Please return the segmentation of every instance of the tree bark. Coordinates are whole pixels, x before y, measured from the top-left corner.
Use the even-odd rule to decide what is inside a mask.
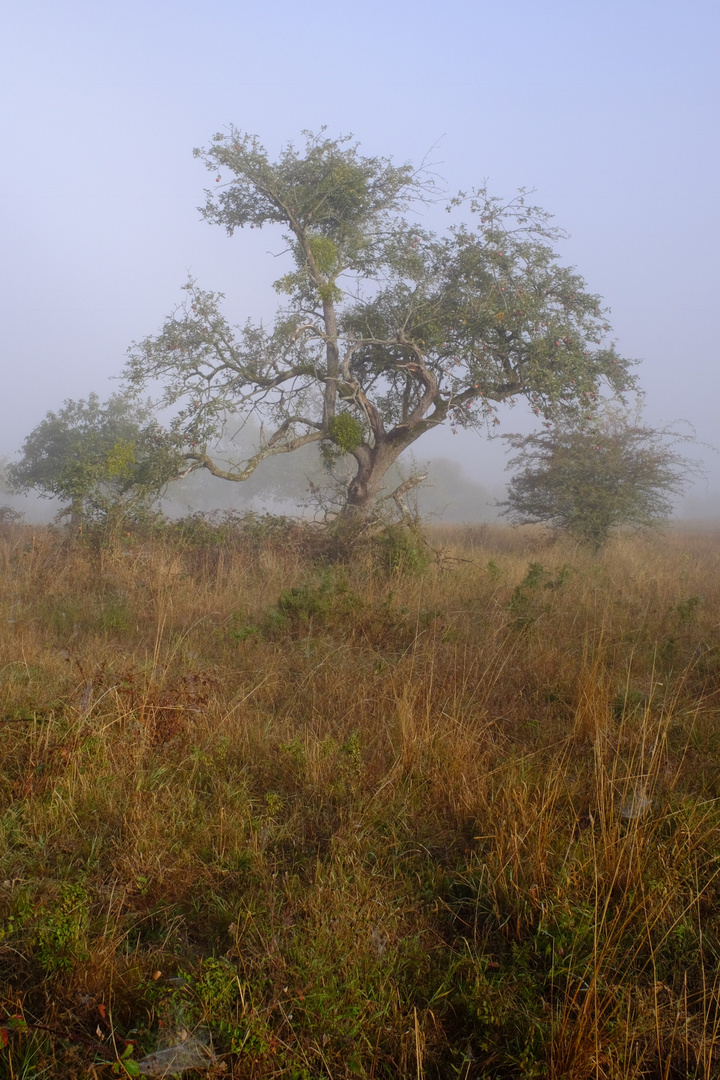
[[[386,473],[400,456],[407,445],[416,440],[414,436],[400,440],[387,437],[373,447],[364,444],[357,448],[353,453],[358,465],[357,473],[349,485],[347,500],[339,517],[342,522],[355,525],[359,527],[366,523],[372,515],[378,496],[383,489],[383,483]]]
[[[73,534],[79,535],[82,534],[84,511],[84,502],[82,498],[74,497],[71,503],[70,514],[70,526]]]

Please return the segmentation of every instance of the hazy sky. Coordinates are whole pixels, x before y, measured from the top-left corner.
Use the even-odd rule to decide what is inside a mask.
[[[536,188],[535,197],[571,235],[562,254],[609,303],[619,351],[643,360],[639,373],[651,422],[688,418],[708,442],[718,443],[720,367],[718,220],[720,7],[715,0],[493,0],[369,0],[353,4],[324,0],[266,4],[221,0],[126,0],[122,3],[75,0],[6,0],[0,12],[3,166],[0,177],[3,398],[0,404],[0,455],[12,455],[44,413],[68,399],[112,392],[129,343],[157,330],[176,303],[189,270],[203,287],[223,290],[236,320],[272,311],[278,236],[244,231],[232,239],[200,220],[197,210],[210,177],[191,151],[231,124],[260,136],[272,153],[306,128],[355,134],[366,153],[419,161],[429,151],[450,192],[488,180],[491,191],[506,196],[520,186]],[[497,480],[502,453],[473,436],[436,433],[416,450],[462,458],[476,480]],[[503,423],[506,430],[519,428],[521,406]]]

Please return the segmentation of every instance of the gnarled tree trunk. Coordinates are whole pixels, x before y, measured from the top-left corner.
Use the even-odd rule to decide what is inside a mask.
[[[371,521],[380,495],[384,488],[385,475],[407,447],[419,436],[421,432],[414,433],[409,430],[400,432],[396,429],[389,435],[384,437],[373,446],[364,443],[353,451],[358,467],[356,474],[349,485],[346,502],[338,518],[338,523],[344,529],[361,529]]]

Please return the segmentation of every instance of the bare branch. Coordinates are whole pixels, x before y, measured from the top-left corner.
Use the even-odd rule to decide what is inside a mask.
[[[247,461],[243,467],[235,471],[225,470],[219,467],[206,452],[195,453],[191,452],[185,454],[186,459],[197,462],[196,468],[205,468],[213,475],[222,479],[239,482],[248,479],[263,460],[276,454],[293,452],[301,447],[318,441],[324,437],[322,431],[305,434],[296,438],[287,443],[272,446],[267,444]]]

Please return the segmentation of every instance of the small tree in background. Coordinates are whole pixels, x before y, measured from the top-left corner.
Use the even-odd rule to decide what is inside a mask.
[[[148,408],[127,395],[114,394],[103,404],[95,393],[86,400],[66,401],[59,413],[50,412],[25,440],[20,461],[7,465],[6,475],[12,489],[18,492],[37,491],[42,498],[57,498],[65,505],[61,513],[70,515],[73,526],[79,528],[88,520],[112,526],[128,519],[136,520],[146,514],[167,482],[178,474],[179,462],[168,437],[161,431]]]
[[[677,444],[693,440],[670,429],[657,429],[644,424],[621,409],[608,405],[583,427],[562,420],[543,431],[526,436],[512,435],[503,436],[516,453],[507,468],[518,470],[508,485],[508,498],[498,505],[505,507],[503,513],[517,524],[539,523],[565,531],[577,540],[599,549],[614,530],[624,526],[639,530],[658,525],[669,517],[673,509],[673,497],[681,495],[691,475],[699,473],[699,465],[678,452]]]

